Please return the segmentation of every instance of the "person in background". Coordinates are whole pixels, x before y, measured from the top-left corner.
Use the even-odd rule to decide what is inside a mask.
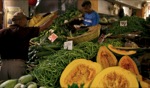
[[[141,10],[142,12],[142,18],[146,19],[147,16],[148,18],[148,4],[145,0],[142,4]]]
[[[98,24],[99,24],[100,17],[98,13],[91,8],[92,6],[91,2],[89,0],[85,0],[82,4],[83,13],[83,17],[82,26],[94,26]],[[75,29],[76,27],[77,29],[81,27],[81,25],[76,26],[78,25],[74,25]]]
[[[129,7],[129,16],[136,16],[136,9]]]
[[[133,10],[130,6],[129,9],[129,15],[127,16],[132,16],[133,12]]]
[[[125,16],[123,6],[121,4],[119,10],[118,14],[119,18],[121,18]]]
[[[136,9],[132,9],[132,13],[131,16],[136,16],[137,9],[136,11]]]
[[[29,42],[31,38],[36,37],[38,36],[41,31],[45,30],[52,24],[54,19],[57,17],[57,13],[49,20],[42,25],[38,27],[28,27],[27,25],[28,21],[28,17],[22,12],[16,12],[12,18],[13,24],[9,27],[5,29],[1,29],[0,32],[0,42],[1,40],[0,47],[0,54],[2,61],[0,72],[0,80],[16,79],[20,77],[25,74],[26,70],[26,64],[25,64],[28,59],[28,54]]]

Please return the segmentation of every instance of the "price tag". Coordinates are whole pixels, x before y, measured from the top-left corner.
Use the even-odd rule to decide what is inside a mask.
[[[127,26],[127,21],[120,21],[120,26]]]
[[[54,33],[53,33],[47,38],[52,42],[53,42],[59,37]]]
[[[73,41],[66,41],[68,42],[64,42],[64,49],[72,50],[73,48]]]

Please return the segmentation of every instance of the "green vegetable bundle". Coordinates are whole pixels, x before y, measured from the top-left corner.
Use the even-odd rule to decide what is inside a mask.
[[[48,59],[46,59],[40,62],[36,68],[30,73],[34,76],[35,76],[40,85],[48,86],[54,88],[58,88],[60,87],[59,83],[59,79],[61,75],[62,72],[65,68],[72,60],[80,58],[91,59],[93,59],[96,55],[99,48],[99,45],[91,42],[84,42],[79,44],[73,47],[75,48],[72,50],[71,51],[62,49],[58,51],[55,54],[47,56],[44,57]]]
[[[111,29],[106,32],[108,33],[112,33],[113,35],[117,35],[122,34],[134,32],[141,32],[145,34],[146,33],[144,25],[146,21],[142,18],[136,17],[138,16],[134,16],[128,17],[130,16],[126,16],[117,21],[113,23],[111,27],[109,28]],[[127,26],[120,26],[120,21],[127,21]]]
[[[58,44],[62,43],[61,44],[65,41],[63,40],[66,40],[66,37],[63,36],[69,36],[70,34],[69,33],[71,29],[67,29],[69,28],[65,25],[63,25],[65,20],[69,20],[79,15],[80,14],[82,13],[78,10],[79,9],[73,8],[66,10],[66,12],[62,14],[57,18],[55,19],[53,23],[48,29],[53,29],[55,34],[60,38],[56,39],[57,41],[54,42],[55,44],[60,43]],[[47,43],[51,43],[48,39],[48,37],[50,34],[49,30],[44,30],[46,31],[41,32],[39,37],[34,37],[36,38],[31,39],[31,42],[38,44]]]

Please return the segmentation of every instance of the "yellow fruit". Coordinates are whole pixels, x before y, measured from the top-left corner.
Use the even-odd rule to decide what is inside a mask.
[[[136,51],[134,50],[128,50],[130,51],[124,50],[120,50],[114,47],[113,45],[109,44],[108,47],[111,51],[117,54],[122,55],[132,55],[136,53]]]
[[[57,12],[54,12],[50,14],[41,19],[41,20],[33,26],[37,27],[43,24],[49,20],[52,19],[53,16],[57,15]]]
[[[123,56],[119,61],[119,66],[125,69],[130,71],[136,75],[136,76],[140,74],[139,73],[136,63],[130,58],[132,57],[127,56]]]
[[[69,63],[62,73],[60,79],[60,84],[62,88],[67,88],[69,84],[70,85],[73,85],[71,84],[76,83],[79,87],[82,84],[84,84],[84,88],[88,88],[90,85],[90,84],[94,78],[97,74],[98,73],[102,70],[102,66],[99,64],[95,62],[90,61],[92,60],[80,59],[75,59],[77,60],[73,60],[70,64]]]
[[[112,66],[116,66],[118,61],[117,60],[117,59],[113,53],[105,46],[101,46],[99,49],[98,53],[97,54],[97,59],[96,57],[97,62],[103,66],[103,68],[111,67]]]
[[[142,88],[150,88],[150,84],[148,84],[148,83],[144,81],[140,81],[140,84]]]
[[[139,88],[139,85],[135,75],[129,71],[118,66],[113,66],[115,67],[110,67],[106,68],[97,74],[92,83],[90,87],[91,88]]]
[[[29,22],[28,26],[31,27],[32,27],[37,23],[43,18],[43,15],[41,14],[36,14],[36,15],[32,17],[29,21]]]

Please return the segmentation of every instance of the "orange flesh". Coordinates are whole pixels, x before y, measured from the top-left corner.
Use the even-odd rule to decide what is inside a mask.
[[[121,63],[121,67],[123,67],[123,68],[128,70],[131,71],[131,72],[136,74],[137,76],[136,70],[132,68],[134,68],[133,64],[131,64],[132,62],[128,59],[126,57],[125,61],[121,61],[124,63]]]
[[[120,51],[121,52],[125,52],[123,53],[131,52],[129,51],[117,49],[113,47],[112,48],[117,50],[119,52]]]
[[[106,52],[104,51],[101,52],[101,56],[100,60],[101,58],[101,63],[104,68],[109,67],[109,63],[107,58],[108,56]]]
[[[89,67],[84,65],[85,64],[82,64],[78,66],[73,70],[71,71],[69,75],[65,78],[65,83],[68,84],[72,85],[72,83],[77,83],[79,85],[83,83],[89,82],[89,81],[93,80],[94,76],[95,78],[96,72],[94,69],[90,68]]]
[[[110,54],[104,51],[102,51],[101,55],[101,59],[104,59],[100,61],[104,61],[102,62],[102,66],[104,66],[104,68],[111,66],[113,66],[113,64],[109,61],[113,60]],[[103,64],[103,62],[104,62],[104,63]],[[106,65],[107,65],[107,66],[106,67]]]
[[[131,84],[129,84],[127,79],[125,78],[123,78],[125,77],[121,75],[116,73],[117,72],[112,72],[110,73],[105,76],[104,77],[103,79],[107,81],[103,81],[104,88],[129,88],[129,85]]]

